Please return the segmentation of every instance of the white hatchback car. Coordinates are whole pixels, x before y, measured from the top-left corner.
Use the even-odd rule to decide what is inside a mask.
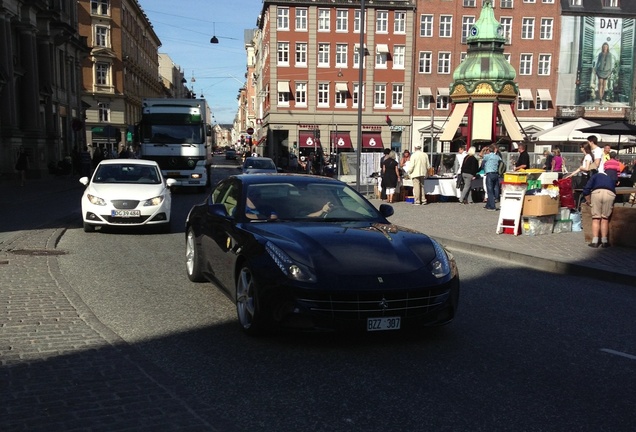
[[[164,179],[157,163],[153,161],[134,159],[108,159],[100,162],[91,177],[82,177],[79,181],[86,186],[81,202],[84,231],[89,232],[100,226],[157,226],[163,232],[170,232],[171,200],[171,194],[170,187],[177,182],[173,179]]]

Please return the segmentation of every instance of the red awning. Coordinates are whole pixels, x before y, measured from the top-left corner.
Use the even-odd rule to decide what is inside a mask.
[[[383,142],[380,133],[362,133],[362,148],[383,150],[384,146],[383,147]]]
[[[310,147],[311,148],[315,147],[320,146],[320,139],[314,137],[313,131],[309,132],[299,132],[299,139],[298,146],[301,148],[306,148]]]
[[[352,141],[351,141],[349,132],[331,132],[331,141],[333,146],[337,149],[348,149],[353,148]]]

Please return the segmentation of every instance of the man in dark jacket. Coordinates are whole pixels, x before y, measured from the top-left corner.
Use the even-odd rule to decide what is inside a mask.
[[[588,246],[597,248],[600,244],[604,248],[609,247],[608,239],[609,229],[609,219],[611,215],[615,198],[615,184],[609,176],[602,172],[600,172],[591,177],[585,186],[582,193],[585,199],[587,205],[591,205],[592,225],[592,241]],[[599,232],[601,237],[599,244]]]

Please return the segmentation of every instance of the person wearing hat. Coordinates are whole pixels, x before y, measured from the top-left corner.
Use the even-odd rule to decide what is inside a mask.
[[[424,181],[428,173],[429,167],[429,159],[427,154],[423,152],[420,143],[414,146],[415,151],[411,154],[408,172],[409,176],[413,181],[414,205],[426,205],[427,203],[424,191]]]

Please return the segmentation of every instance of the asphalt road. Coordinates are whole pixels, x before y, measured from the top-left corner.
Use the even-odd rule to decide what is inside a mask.
[[[636,294],[626,286],[546,273],[489,258],[455,251],[463,283],[458,317],[450,326],[418,334],[390,333],[358,336],[336,335],[278,335],[260,339],[243,336],[236,320],[234,306],[210,284],[190,284],[185,273],[183,221],[191,205],[205,195],[176,193],[173,198],[173,233],[166,235],[122,232],[84,233],[79,222],[65,233],[58,246],[70,253],[59,258],[61,271],[77,293],[107,327],[155,362],[161,372],[175,377],[195,400],[208,405],[208,415],[235,425],[237,430],[266,431],[459,431],[517,430],[522,431],[632,431],[636,416],[635,358],[622,353],[636,353],[633,318]],[[235,172],[233,168],[217,168],[217,176]]]

